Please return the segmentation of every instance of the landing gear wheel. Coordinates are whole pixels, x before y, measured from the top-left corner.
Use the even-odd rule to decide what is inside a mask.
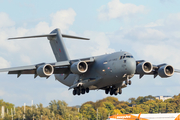
[[[77,89],[77,94],[80,95],[80,89]]]
[[[107,88],[106,90],[105,88],[105,93],[108,94],[109,92],[109,88]]]
[[[110,89],[110,95],[113,95],[114,93],[114,89]]]
[[[130,81],[132,80],[129,80],[129,84],[130,86],[132,82]]]
[[[117,95],[118,92],[117,89],[112,90],[114,91],[114,95]]]
[[[127,79],[125,82],[126,86],[128,83]]]
[[[85,94],[85,90],[84,87],[81,91],[82,94]]]
[[[122,94],[122,90],[120,88],[119,93],[120,94]]]
[[[85,92],[86,90],[86,93],[89,93],[89,88],[86,88]]]
[[[77,94],[77,90],[74,89],[73,91],[73,95],[76,95]]]

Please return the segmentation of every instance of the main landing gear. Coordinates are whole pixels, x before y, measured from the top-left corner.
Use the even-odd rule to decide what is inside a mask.
[[[74,88],[73,92],[73,96],[74,95],[78,94],[77,95],[88,93],[89,93],[89,88],[85,88],[87,89],[81,87],[80,85],[78,88]]]
[[[105,91],[106,94],[110,93],[110,95],[113,95],[122,94],[122,92],[121,88],[117,88],[111,87],[110,88],[106,88]]]

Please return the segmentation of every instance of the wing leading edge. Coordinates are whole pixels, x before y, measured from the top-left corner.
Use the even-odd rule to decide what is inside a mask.
[[[65,61],[52,63],[48,63],[48,65],[51,65],[54,69],[53,74],[64,74],[71,73],[70,68],[71,64],[73,64],[75,62],[80,61],[84,61],[88,64],[92,63],[94,62],[94,58],[84,58],[86,59],[75,60]],[[8,72],[8,74],[17,74],[17,78],[18,77],[22,74],[34,74],[35,79],[37,76],[37,69],[41,66],[43,66],[47,64],[45,63],[41,63],[39,64],[38,64],[26,66],[15,67],[9,68],[0,69],[0,72]]]
[[[137,60],[136,63],[136,73],[134,74],[139,74],[140,78],[141,78],[145,75],[154,75],[154,78],[158,76],[158,75],[163,78],[170,77],[174,74],[174,72],[180,73],[180,70],[178,69],[174,69],[172,66],[165,63],[157,65],[154,65],[149,62],[148,62],[144,60]]]
[[[8,40],[16,39],[20,39],[31,38],[44,37],[54,37],[58,34],[56,33],[51,33],[51,34],[37,35],[32,36],[18,37],[8,38]],[[75,36],[70,35],[62,34],[62,37],[67,38],[80,39],[85,40],[89,40],[91,39],[87,38]]]

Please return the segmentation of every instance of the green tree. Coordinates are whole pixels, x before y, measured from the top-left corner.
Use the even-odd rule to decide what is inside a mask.
[[[91,104],[85,104],[81,107],[80,112],[83,116],[83,117],[87,118],[91,118],[91,120],[95,120],[96,118],[96,111]]]
[[[108,116],[109,112],[108,111],[105,107],[99,107],[98,110],[98,116],[99,114],[98,118],[101,120],[106,120]]]
[[[134,98],[129,98],[128,101],[132,104],[136,104],[136,99]]]
[[[175,103],[167,103],[166,106],[166,113],[174,113],[176,108],[176,107]]]

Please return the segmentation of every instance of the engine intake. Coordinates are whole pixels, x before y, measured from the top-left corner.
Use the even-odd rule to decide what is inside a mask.
[[[38,67],[36,73],[37,71],[37,74],[41,77],[47,77],[52,75],[54,71],[54,70],[53,66],[49,64],[44,64],[46,65],[42,65]]]
[[[146,74],[151,72],[153,68],[152,64],[149,62],[143,62],[139,63],[136,67],[136,73],[141,74],[141,75]]]
[[[161,66],[158,70],[158,75],[163,78],[169,77],[173,75],[174,73],[174,68],[170,65],[163,65],[165,66]]]
[[[72,73],[76,74],[80,74],[84,73],[88,70],[88,66],[86,62],[82,61],[78,62],[76,62],[71,65],[70,69]]]

